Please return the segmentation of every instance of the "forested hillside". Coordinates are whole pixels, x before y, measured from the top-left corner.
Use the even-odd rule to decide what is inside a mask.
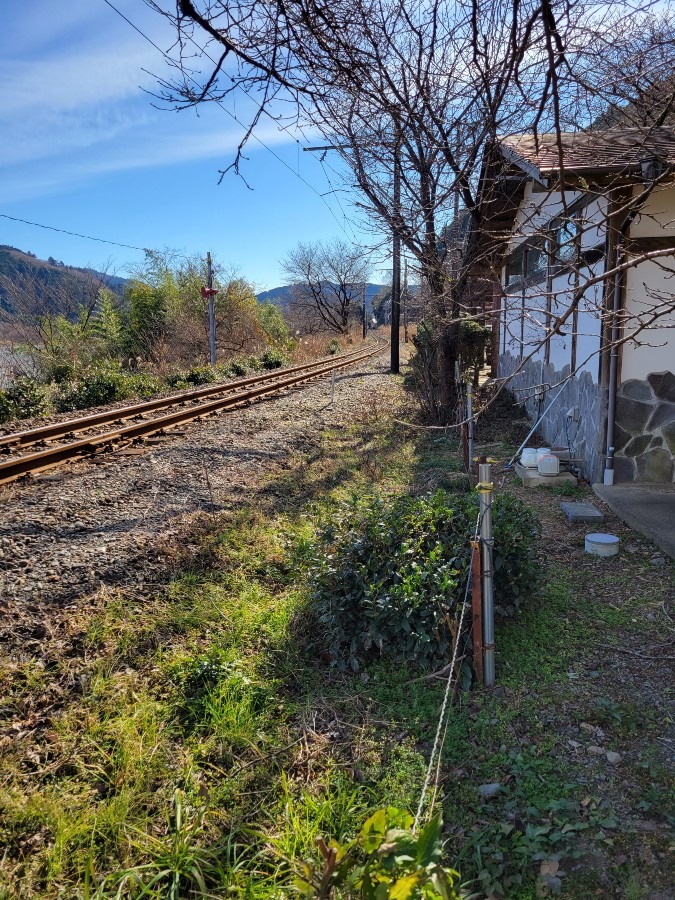
[[[62,312],[56,307],[59,297],[68,296],[75,299],[89,291],[92,277],[99,279],[102,285],[119,294],[123,293],[126,279],[91,269],[73,267],[51,257],[47,260],[38,259],[33,253],[6,245],[0,245],[0,308],[11,311],[15,294],[29,287],[36,300],[42,301],[50,312]]]

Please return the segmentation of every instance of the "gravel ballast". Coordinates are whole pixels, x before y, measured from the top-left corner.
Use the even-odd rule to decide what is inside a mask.
[[[139,447],[103,455],[93,460],[69,464],[33,480],[0,488],[3,510],[0,532],[1,565],[0,574],[0,641],[8,648],[19,645],[24,649],[50,636],[50,630],[57,626],[52,612],[77,608],[79,599],[109,585],[141,586],[164,568],[162,553],[168,538],[184,529],[191,516],[202,511],[222,510],[254,493],[273,473],[297,464],[299,456],[320,445],[322,430],[347,426],[361,416],[369,397],[384,394],[397,386],[388,371],[387,352],[336,373],[334,403],[330,405],[330,376],[240,409],[186,425],[164,436],[150,438]]]

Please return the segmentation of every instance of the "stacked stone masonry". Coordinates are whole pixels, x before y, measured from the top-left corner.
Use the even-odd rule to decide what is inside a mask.
[[[585,371],[572,376],[569,365],[558,372],[552,364],[545,365],[540,361],[529,361],[520,369],[521,361],[519,357],[507,353],[500,356],[498,369],[499,377],[509,379],[506,386],[518,401],[526,400],[523,405],[533,424],[563,386],[562,392],[540,424],[538,432],[548,446],[570,448],[573,457],[579,461],[582,476],[589,481],[600,481],[604,464],[603,452],[605,411],[605,396],[599,385],[595,384],[590,373]]]
[[[538,432],[548,446],[570,447],[574,458],[579,460],[582,476],[591,482],[602,481],[604,465],[604,444],[606,425],[606,391],[594,382],[589,371],[571,375],[568,365],[560,371],[539,361],[529,361],[522,366],[519,358],[508,353],[501,356],[499,362],[499,378],[508,379],[508,388],[523,405],[532,422],[537,420],[565,381],[565,386],[561,395],[541,422]],[[631,379],[620,384],[617,395],[615,439],[615,482],[645,482],[670,484],[675,480],[675,375],[669,371],[648,374],[646,380]]]
[[[618,389],[617,398],[615,440],[615,482],[632,482],[672,483],[675,478],[675,375],[669,371],[648,374],[646,380],[631,379],[622,383]]]

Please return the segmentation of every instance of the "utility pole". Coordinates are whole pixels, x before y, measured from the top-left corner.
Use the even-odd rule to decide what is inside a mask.
[[[400,195],[401,191],[400,176],[400,129],[397,121],[395,125],[396,132],[394,154],[393,189],[393,209],[394,219],[392,263],[393,261],[392,282],[391,339],[391,361],[390,370],[394,375],[400,371],[400,358],[399,349],[400,329],[401,274],[400,243],[400,237],[398,227],[400,212]]]
[[[367,335],[367,327],[366,294],[366,284],[364,281],[362,289],[362,337],[365,342]]]
[[[215,298],[213,290],[213,277],[211,253],[207,251],[207,283],[209,310],[209,324],[210,346],[210,362],[213,367],[216,363],[216,342],[215,319]]]
[[[404,261],[404,278],[402,295],[403,313],[404,335],[404,343],[408,344],[408,320],[407,316],[408,308],[408,264],[407,257]]]

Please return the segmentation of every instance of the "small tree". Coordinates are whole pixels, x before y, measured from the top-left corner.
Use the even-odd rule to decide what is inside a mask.
[[[360,304],[364,285],[370,273],[370,264],[362,252],[358,253],[344,241],[335,240],[327,244],[320,242],[307,244],[299,243],[281,263],[292,292],[290,305],[292,313],[301,320],[305,318],[312,324],[320,323],[327,329],[342,335],[347,335],[354,307]]]

